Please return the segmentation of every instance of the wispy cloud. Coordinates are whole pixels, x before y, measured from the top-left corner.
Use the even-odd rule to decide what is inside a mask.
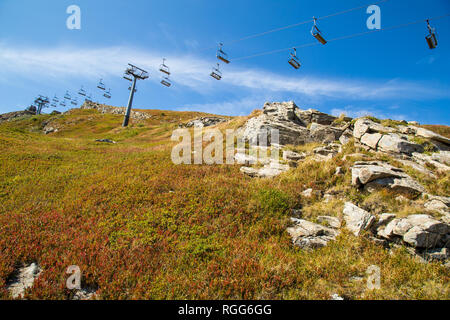
[[[207,94],[219,90],[238,90],[239,92],[282,93],[302,96],[308,99],[325,99],[378,100],[395,98],[404,99],[425,99],[450,98],[450,89],[425,82],[413,82],[396,79],[384,81],[374,81],[369,79],[353,80],[342,78],[328,78],[305,76],[288,77],[261,69],[245,69],[232,64],[225,69],[223,79],[220,83],[209,78],[211,67],[217,62],[193,56],[173,56],[158,52],[150,52],[139,49],[124,47],[92,48],[73,48],[69,47],[47,48],[35,48],[13,47],[0,42],[0,68],[7,74],[33,79],[38,76],[42,79],[65,80],[75,77],[82,78],[116,78],[121,74],[129,61],[148,69],[155,76],[163,56],[167,58],[168,63],[171,67],[174,80],[177,84],[198,92]]]

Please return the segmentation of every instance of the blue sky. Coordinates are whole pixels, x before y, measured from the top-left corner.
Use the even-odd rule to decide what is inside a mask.
[[[367,6],[378,1],[351,0],[279,1],[231,0],[223,2],[206,0],[127,1],[101,0],[0,0],[0,113],[14,111],[29,106],[38,94],[62,97],[68,89],[74,96],[81,86],[93,94],[94,100],[118,106],[127,105],[129,82],[121,78],[128,61],[136,64],[151,72],[148,80],[139,82],[134,107],[147,109],[192,110],[231,115],[245,115],[262,106],[265,101],[295,101],[300,108],[313,108],[338,115],[343,111],[352,117],[370,114],[384,118],[419,120],[423,123],[450,125],[450,17],[431,22],[438,32],[439,46],[434,50],[429,50],[424,38],[427,33],[426,24],[421,23],[398,29],[384,31],[355,38],[302,48],[297,51],[303,67],[295,71],[287,62],[289,51],[235,61],[233,59],[263,52],[315,42],[310,33],[312,23],[235,43],[229,43],[246,36],[360,6]],[[450,13],[450,0],[390,0],[380,4],[383,28]],[[365,22],[369,16],[364,8],[319,21],[319,25],[326,38],[331,39],[368,30]],[[222,65],[223,81],[217,81],[208,76],[216,62],[214,46],[222,41],[232,61],[229,65]],[[81,30],[70,30],[66,28],[67,7],[74,4],[81,8]],[[173,88],[162,87],[157,69],[164,56],[172,71]],[[112,93],[112,100],[104,99],[95,85],[101,77]]]

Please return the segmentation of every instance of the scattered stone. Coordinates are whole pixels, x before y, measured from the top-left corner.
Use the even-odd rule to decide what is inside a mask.
[[[427,167],[431,167],[435,169],[436,171],[441,172],[446,172],[450,170],[450,167],[443,163],[433,160],[432,156],[416,152],[412,154],[412,159],[416,162],[423,166]]]
[[[424,207],[429,211],[436,211],[442,213],[446,213],[450,212],[449,209],[449,207],[443,202],[439,200],[435,199],[433,200],[431,200],[424,204]]]
[[[448,245],[447,240],[450,236],[450,225],[435,219],[428,215],[420,214],[422,215],[411,215],[405,218],[392,220],[381,233],[377,235],[390,239],[397,237],[401,237],[404,242],[416,248],[439,248],[443,246]]]
[[[332,158],[341,151],[341,146],[337,144],[328,144],[327,146],[319,147],[314,149],[313,152],[315,154],[324,156],[328,158]]]
[[[330,227],[335,229],[339,229],[341,226],[341,222],[337,217],[325,216],[321,216],[317,217],[317,222],[321,223],[325,223]]]
[[[423,128],[417,127],[413,129],[417,130],[416,131],[416,136],[417,136],[437,141],[443,143],[447,145],[450,145],[450,139],[438,134],[434,132]]]
[[[342,301],[344,300],[344,298],[335,293],[336,294],[331,295],[331,300]]]
[[[362,136],[367,133],[391,133],[395,131],[394,129],[389,127],[385,127],[369,119],[365,118],[360,118],[362,119],[359,119],[355,122],[354,127],[353,136],[358,139],[361,139]]]
[[[311,137],[313,141],[318,141],[324,143],[331,143],[339,139],[342,134],[342,129],[324,125],[313,123],[310,127],[310,131]]]
[[[335,175],[344,175],[344,172],[342,167],[337,167],[335,173]]]
[[[11,277],[7,284],[7,288],[14,299],[16,299],[23,295],[27,289],[32,287],[35,279],[39,276],[42,271],[40,267],[37,263],[33,262],[33,263],[27,265],[23,265],[17,269],[15,271]]]
[[[357,236],[364,230],[369,230],[372,225],[376,220],[375,216],[364,210],[356,206],[349,202],[346,202],[344,208],[343,212],[344,216],[344,220],[346,221],[346,228],[352,232]]]
[[[378,145],[378,149],[385,152],[402,153],[410,155],[415,152],[421,153],[425,151],[423,146],[409,141],[404,139],[397,134],[391,134],[385,135],[379,140]]]
[[[320,197],[322,196],[322,192],[318,190],[314,190],[310,188],[302,192],[301,195],[306,198],[310,198],[314,196],[315,197]]]
[[[432,159],[433,160],[446,165],[450,165],[450,151],[441,151],[437,153],[433,153],[431,157]]]
[[[430,177],[431,178],[435,179],[437,178],[435,174],[430,170],[421,165],[416,162],[410,160],[398,159],[396,160],[398,161],[404,165],[408,166],[414,169],[415,170],[420,172]]]
[[[298,246],[304,249],[313,249],[320,248],[326,246],[329,241],[334,240],[339,233],[339,231],[317,224],[301,219],[290,218],[294,224],[294,226],[287,229],[288,232],[292,238],[294,245]]]
[[[343,145],[345,145],[350,142],[350,141],[353,137],[353,134],[351,130],[347,129],[342,133],[342,134],[340,138],[339,137],[339,142]]]
[[[258,169],[250,167],[241,167],[240,170],[243,173],[251,177],[266,178],[272,178],[277,176],[289,170],[290,169],[289,165],[285,165],[280,163],[275,162],[271,162],[271,163],[266,165],[263,167]]]
[[[287,161],[289,160],[296,161],[304,160],[306,158],[306,154],[304,153],[298,153],[291,151],[283,151],[283,159]]]
[[[44,134],[48,135],[48,134],[57,132],[60,131],[56,128],[55,128],[52,126],[47,125],[47,127],[46,125],[43,129]]]
[[[95,140],[96,142],[105,143],[116,144],[116,142],[112,140],[108,139],[99,139]]]
[[[400,169],[383,162],[378,161],[366,162],[359,161],[361,162],[356,162],[352,168],[352,185],[360,187],[364,186],[369,192],[381,188],[387,188],[399,193],[418,194],[425,192],[425,189],[418,183]]]
[[[96,291],[94,288],[90,288],[90,287],[88,288],[83,288],[79,290],[76,290],[76,291],[73,296],[72,300],[84,300],[82,301],[94,299],[96,295]]]
[[[377,149],[379,141],[383,137],[382,134],[378,133],[372,133],[374,134],[366,133],[361,137],[361,143],[365,144],[366,145],[375,150]]]

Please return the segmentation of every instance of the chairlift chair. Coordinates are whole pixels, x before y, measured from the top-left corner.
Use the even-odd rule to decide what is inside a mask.
[[[92,100],[92,96],[93,95],[89,94],[86,99],[88,100]]]
[[[73,105],[77,105],[78,103],[76,98],[75,100],[71,100],[71,104]]]
[[[223,44],[221,43],[220,42],[218,50],[216,55],[218,59],[228,64],[230,63],[230,61],[227,54],[223,51]]]
[[[427,22],[427,26],[429,31],[429,35],[426,36],[426,40],[430,49],[435,49],[437,46],[437,40],[436,35],[435,28],[431,27],[431,26],[428,19]]]
[[[296,51],[295,47],[294,50],[290,55],[291,55],[291,57],[289,61],[289,64],[296,69],[299,69],[301,66],[301,64],[297,57]]]
[[[169,77],[163,77],[161,81],[161,84],[167,87],[171,87],[171,83]]]
[[[105,92],[103,96],[108,99],[112,98],[111,97],[110,88],[109,90]]]
[[[104,79],[100,79],[100,81],[97,86],[97,88],[101,89],[99,90],[104,90],[106,89],[104,83],[101,81]]]
[[[61,101],[60,106],[65,107],[66,105],[67,104],[63,101]]]
[[[217,80],[221,80],[222,78],[222,74],[219,69],[220,66],[218,62],[217,64],[217,68],[213,68],[212,73],[209,75]]]
[[[53,99],[54,104],[55,103],[58,103],[59,101],[58,97],[55,95]]]
[[[312,28],[311,33],[318,41],[324,45],[327,43],[327,42],[322,35],[322,34],[318,27],[317,26],[317,18],[313,17],[314,21],[314,26]]]
[[[169,77],[170,73],[171,75],[169,67],[165,64],[166,59],[164,57],[163,62],[160,66],[159,71],[168,75]]]
[[[68,91],[67,90],[64,96],[64,99],[69,100],[71,99],[71,97]]]
[[[86,96],[86,92],[83,88],[83,86],[82,86],[78,93],[78,94],[82,96]]]
[[[130,75],[126,73],[125,73],[123,77],[124,79],[128,81],[132,81],[132,79]]]

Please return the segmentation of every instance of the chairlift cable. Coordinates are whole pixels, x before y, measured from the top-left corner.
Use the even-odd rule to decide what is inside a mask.
[[[314,19],[309,19],[304,21],[289,25],[277,28],[263,32],[251,35],[246,36],[242,38],[225,42],[222,43],[228,45],[232,44],[262,36],[273,33],[293,28],[309,23],[314,22]],[[316,17],[317,21],[326,19],[358,10],[369,7],[366,4],[365,6],[361,6],[349,9],[320,17]],[[368,5],[377,5],[388,1],[390,0],[382,0],[375,3],[372,3]],[[218,46],[212,46],[198,50],[200,51],[204,51],[212,49]]]
[[[430,21],[435,20],[439,20],[450,16],[450,13],[444,15],[432,18],[419,20],[408,23],[392,26],[380,29],[357,33],[349,35],[338,37],[326,41],[331,42],[341,40],[348,39],[365,35],[378,32],[392,30],[410,26],[416,24],[425,22],[428,20]],[[306,44],[291,46],[287,48],[273,50],[252,55],[235,58],[232,60],[235,61],[246,60],[251,58],[263,56],[273,54],[290,50],[293,48],[303,48],[318,45],[318,42],[312,42]]]

